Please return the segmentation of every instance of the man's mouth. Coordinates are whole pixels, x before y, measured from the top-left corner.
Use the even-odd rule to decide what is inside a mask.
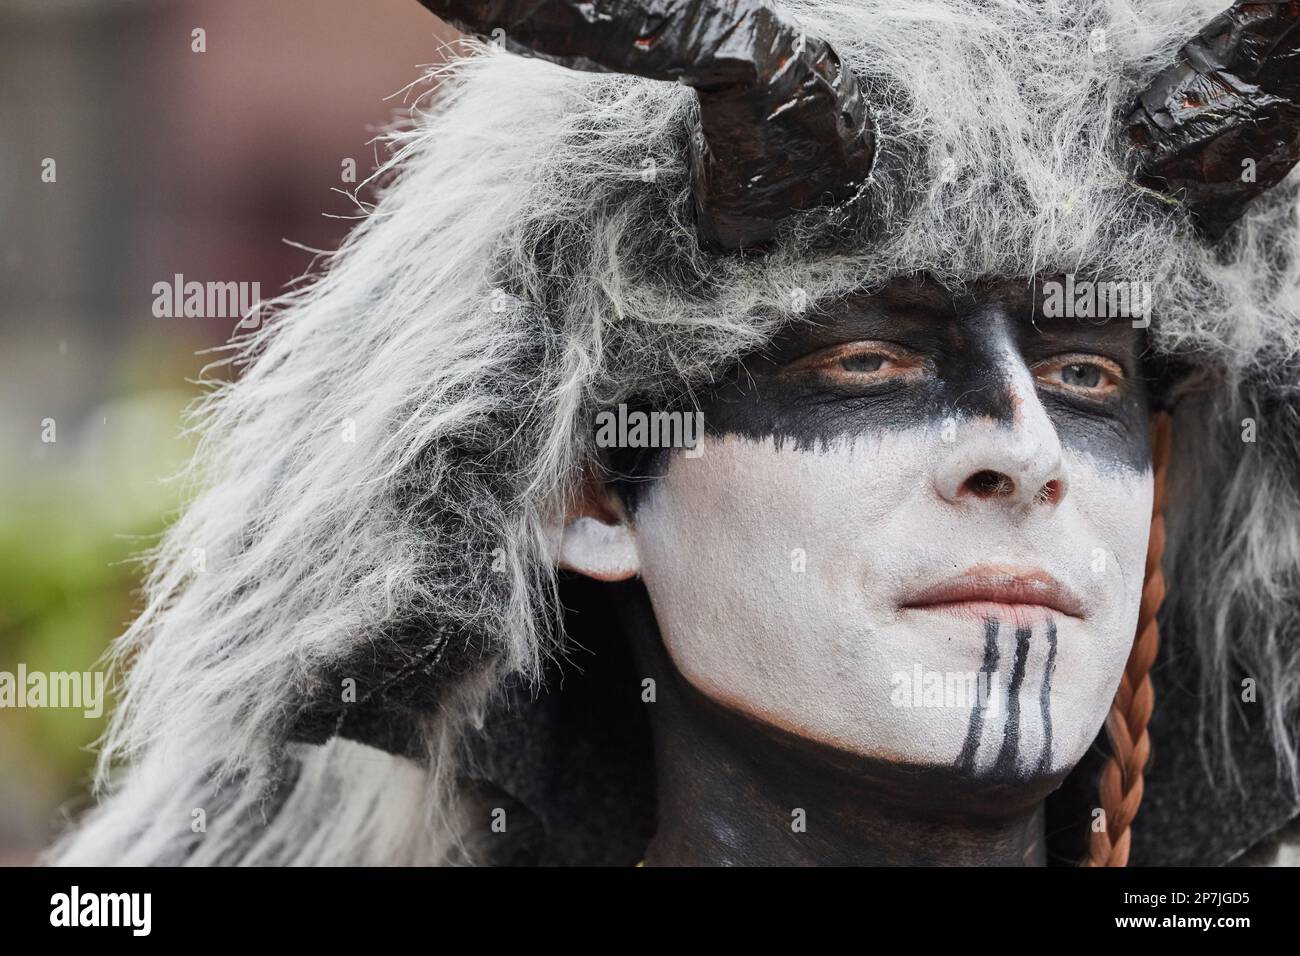
[[[1081,600],[1067,587],[1043,570],[983,565],[973,567],[956,576],[922,588],[909,595],[899,606],[905,610],[932,611],[985,619],[992,618],[1028,624],[1054,614],[1082,619],[1086,615]]]

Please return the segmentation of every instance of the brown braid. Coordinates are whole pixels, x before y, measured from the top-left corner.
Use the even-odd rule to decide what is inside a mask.
[[[1112,752],[1100,776],[1100,796],[1104,828],[1091,833],[1089,854],[1082,866],[1126,867],[1131,845],[1131,828],[1144,792],[1143,774],[1150,752],[1148,725],[1154,706],[1154,692],[1149,673],[1159,647],[1157,615],[1166,592],[1161,563],[1165,545],[1164,503],[1171,423],[1167,413],[1156,413],[1152,421],[1153,508],[1140,609],[1135,639],[1105,725]]]

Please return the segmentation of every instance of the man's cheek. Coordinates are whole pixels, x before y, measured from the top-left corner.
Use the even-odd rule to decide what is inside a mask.
[[[1086,563],[1090,576],[1101,591],[1098,599],[1112,621],[1130,614],[1135,621],[1144,577],[1152,508],[1152,476],[1150,471],[1140,472],[1100,465],[1088,456],[1068,455],[1066,463],[1071,482],[1070,490],[1071,504],[1076,516],[1077,535],[1062,541],[1059,546],[1072,561]]]
[[[897,569],[896,555],[915,539],[918,498],[925,498],[930,484],[923,464],[930,459],[933,436],[922,430],[901,430],[885,435],[843,439],[820,449],[799,449],[778,439],[708,436],[697,459],[676,455],[667,472],[647,493],[637,515],[637,532],[648,565],[662,567],[671,559],[683,565],[683,576],[706,580],[724,577],[728,585],[750,591],[759,587],[766,599],[797,599],[814,585],[835,594],[838,602],[860,607],[872,568]]]

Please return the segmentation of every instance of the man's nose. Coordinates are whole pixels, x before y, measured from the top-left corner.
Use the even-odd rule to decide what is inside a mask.
[[[1054,506],[1062,501],[1067,490],[1059,435],[1039,397],[1032,375],[1018,356],[1007,356],[1004,364],[1005,376],[994,387],[1006,389],[1011,413],[1008,420],[979,417],[959,421],[953,440],[945,446],[934,480],[940,497],[956,505],[986,504],[1022,507],[1038,505]]]

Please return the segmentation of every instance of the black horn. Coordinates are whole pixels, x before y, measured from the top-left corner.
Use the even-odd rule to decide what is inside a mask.
[[[1255,197],[1280,182],[1300,159],[1300,2],[1239,2],[1217,17],[1181,49],[1177,62],[1159,74],[1140,96],[1125,124],[1135,160],[1137,181],[1182,200],[1205,232],[1217,239],[1237,220]]]
[[[631,74],[657,80],[678,81],[695,88],[701,109],[690,156],[698,236],[704,248],[721,252],[760,247],[772,240],[780,222],[796,212],[853,200],[870,172],[875,149],[872,119],[858,83],[827,44],[808,37],[755,0],[420,0],[429,11],[468,33],[501,37],[508,49],[549,60],[573,69]]]

